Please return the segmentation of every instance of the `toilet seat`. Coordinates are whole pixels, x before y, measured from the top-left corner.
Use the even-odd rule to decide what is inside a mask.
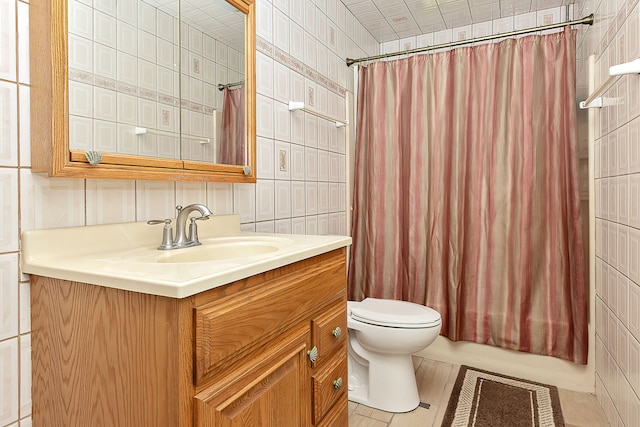
[[[436,310],[414,303],[404,301],[370,298],[366,298],[362,301],[354,304],[349,304],[350,314],[353,319],[374,325],[401,328],[427,328],[436,327],[441,324],[441,316]]]

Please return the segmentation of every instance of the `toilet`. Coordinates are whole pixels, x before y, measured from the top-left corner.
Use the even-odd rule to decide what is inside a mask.
[[[348,365],[349,377],[348,400],[388,412],[407,412],[416,408],[420,403],[412,358],[412,354],[421,351],[433,342],[439,334],[441,327],[441,315],[435,310],[418,304],[402,301],[371,298],[367,298],[360,302],[347,301],[348,351]]]

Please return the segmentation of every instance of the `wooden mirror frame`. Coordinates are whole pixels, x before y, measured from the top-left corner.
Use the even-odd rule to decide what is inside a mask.
[[[247,164],[249,171],[243,165],[229,165],[174,159],[103,153],[101,162],[94,166],[90,165],[83,150],[71,150],[69,146],[69,91],[68,68],[68,0],[31,0],[30,4],[31,122],[31,170],[37,173],[46,173],[52,177],[112,179],[187,181],[206,181],[256,183],[255,62],[255,0],[225,0],[246,15],[245,36],[245,71]]]

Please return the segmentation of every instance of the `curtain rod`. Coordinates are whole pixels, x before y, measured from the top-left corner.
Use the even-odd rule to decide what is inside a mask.
[[[244,84],[244,81],[239,81],[239,82],[224,84],[218,84],[218,88],[221,92],[224,88],[230,88],[234,86],[239,86]]]
[[[408,50],[355,59],[346,58],[346,65],[348,67],[356,63],[396,56],[405,55],[451,47],[507,37],[552,29],[563,27],[569,25],[576,25],[581,24],[588,25],[592,25],[594,21],[594,13],[581,19],[531,28],[502,33],[492,35],[435,45]]]

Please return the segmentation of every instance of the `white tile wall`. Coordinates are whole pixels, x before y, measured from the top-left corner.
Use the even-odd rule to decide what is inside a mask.
[[[275,219],[282,219],[291,218],[292,214],[291,205],[291,182],[284,180],[275,181]]]
[[[29,167],[31,163],[30,155],[30,101],[29,103],[30,95],[30,87],[21,85],[19,87],[19,107],[18,109],[20,118],[18,128],[20,137],[18,145],[20,166]]]
[[[206,199],[206,195],[207,191],[206,187],[206,183],[202,182],[175,182],[176,190],[176,194],[175,203],[178,205],[185,206],[196,203],[203,203]]]
[[[270,43],[274,42],[273,41],[273,35],[272,37],[273,30],[272,7],[272,3],[265,1],[258,1],[256,5],[257,14],[256,15],[256,35]]]
[[[623,77],[605,96],[617,96],[623,99],[622,106],[601,109],[597,114],[595,151],[596,261],[596,393],[612,425],[626,426],[635,425],[640,407],[640,298],[640,151],[640,111],[638,107],[638,79],[636,75]],[[605,80],[609,66],[637,59],[639,41],[637,0],[619,1],[587,0],[576,4],[576,17],[595,12],[596,22],[594,26],[581,28],[577,43],[578,81],[588,81],[587,57],[595,55],[598,72],[596,86]]]
[[[291,139],[290,126],[291,128],[291,113],[288,108],[288,104],[280,102],[274,100],[274,139],[282,141],[290,141]]]
[[[318,212],[318,183],[309,181],[305,183],[305,198],[306,200],[305,205],[306,215],[316,215]],[[315,232],[310,232],[308,229],[307,234],[318,234]]]
[[[298,218],[293,218],[291,219],[292,227],[292,233],[295,234],[305,234],[306,232],[306,221],[305,217],[296,217]]]
[[[21,214],[20,221],[22,230],[85,225],[85,186],[83,180],[65,178],[52,180],[40,175],[34,174],[28,169],[20,169],[20,200]]]
[[[255,186],[256,198],[255,221],[264,221],[273,220],[275,217],[275,189],[273,180],[258,180]]]
[[[292,217],[302,217],[307,214],[306,207],[306,196],[305,183],[301,181],[291,181],[291,193]]]
[[[86,184],[86,225],[128,222],[135,221],[136,217],[135,206],[135,182],[131,181],[89,180]]]
[[[29,417],[31,413],[31,338],[30,334],[23,334],[19,338],[20,377],[20,389],[19,393],[20,410],[19,408],[21,418]]]
[[[5,82],[0,80],[0,111],[3,111],[4,120],[0,120],[0,140],[7,142],[0,147],[0,166],[17,166],[18,159],[17,152],[18,129],[15,125],[17,122],[18,96],[18,85],[12,82]]]
[[[292,232],[292,223],[291,225],[292,220],[290,219],[284,219],[282,220],[275,220],[274,225],[275,233],[284,234],[291,234]]]
[[[317,215],[309,215],[305,217],[306,221],[305,227],[306,231],[306,234],[318,234]]]
[[[260,93],[273,98],[273,91],[274,85],[273,74],[274,62],[271,58],[259,52],[256,55],[256,90]]]
[[[174,208],[177,204],[175,194],[175,183],[162,181],[137,181],[135,190],[136,194],[136,221],[145,221],[157,219],[171,218],[175,217],[175,210]]]
[[[4,225],[0,233],[0,253],[5,252],[14,252],[18,250],[18,177],[17,169],[13,168],[0,168],[0,204]]]
[[[273,179],[275,174],[274,153],[274,141],[268,138],[258,137],[256,142],[257,178]]]
[[[0,300],[0,341],[13,337],[18,335],[19,323],[18,313],[15,309],[18,305],[19,298],[18,275],[18,257],[16,253],[0,255],[0,294],[2,297]]]
[[[234,197],[233,184],[229,183],[207,183],[207,206],[216,214],[222,215],[225,214],[234,214]]]
[[[19,419],[19,360],[18,337],[14,337],[0,342],[0,372],[6,373],[2,383],[3,388],[2,393],[3,398],[0,402],[0,425],[6,425]]]
[[[290,81],[289,77],[290,73],[290,69],[286,66],[277,61],[274,61],[274,98],[278,101],[287,103],[291,100],[290,97]],[[288,50],[281,49],[285,52]]]
[[[304,151],[305,178],[308,181],[318,181],[318,150],[314,148],[305,148]]]
[[[274,233],[275,231],[275,225],[274,221],[265,221],[263,222],[259,222],[255,223],[255,231],[261,233]]]
[[[256,186],[249,184],[233,184],[233,191],[234,195],[233,199],[234,207],[234,213],[240,215],[240,219],[242,223],[251,223],[256,221]]]
[[[13,48],[16,44],[17,33],[16,28],[16,2],[9,0],[2,0],[0,3],[0,40],[2,40],[4,45],[8,47],[0,57],[0,79],[5,79],[11,81],[16,81],[16,49]]]
[[[257,136],[274,139],[274,99],[258,94],[256,97],[256,130]]]

